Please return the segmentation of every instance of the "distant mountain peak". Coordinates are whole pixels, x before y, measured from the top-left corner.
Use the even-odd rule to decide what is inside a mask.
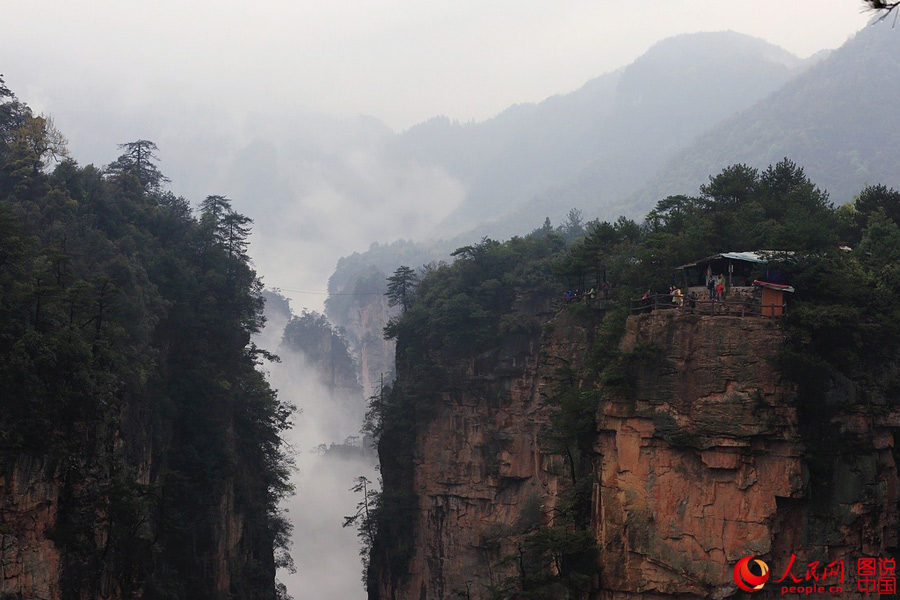
[[[741,55],[749,55],[779,63],[790,69],[799,68],[804,61],[781,47],[759,38],[730,30],[725,31],[686,33],[670,37],[658,42],[632,64],[648,61],[665,61],[691,59],[697,60],[720,59]],[[710,54],[711,48],[715,48],[715,55]]]
[[[512,227],[511,233],[529,227],[546,216],[559,221],[572,206],[606,205],[629,195],[675,151],[689,144],[695,137],[724,118],[746,108],[782,86],[807,64],[786,50],[757,38],[731,31],[684,34],[662,40],[628,66],[590,80],[577,90],[549,97],[540,103],[514,104],[487,121],[462,124],[437,116],[410,129],[395,138],[392,148],[394,160],[437,166],[459,181],[467,191],[465,199],[440,226],[440,233],[448,238],[527,206],[542,213]]]
[[[876,23],[865,28],[841,47],[825,55],[818,54],[805,61],[809,68],[757,103],[725,119],[699,136],[683,150],[673,155],[628,202],[636,211],[648,209],[656,201],[669,194],[695,193],[708,176],[731,164],[743,163],[762,168],[787,156],[803,166],[810,178],[829,193],[833,201],[839,204],[848,201],[867,184],[898,185],[896,158],[900,144],[900,117],[895,110],[884,110],[884,99],[900,96],[900,32],[888,25]]]

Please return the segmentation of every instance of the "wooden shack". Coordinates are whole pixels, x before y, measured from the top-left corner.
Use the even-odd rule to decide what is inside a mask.
[[[693,291],[702,298],[705,294],[707,276],[712,275],[715,279],[720,275],[724,276],[729,294],[748,298],[752,296],[755,288],[752,282],[758,278],[775,283],[783,283],[781,276],[778,272],[770,269],[768,263],[773,256],[790,253],[762,250],[750,252],[725,252],[710,256],[675,268],[681,275],[681,283],[687,296]]]
[[[768,316],[772,317],[784,315],[786,303],[784,293],[791,293],[795,291],[792,286],[787,285],[755,280],[754,285],[762,288],[761,311],[762,316]]]

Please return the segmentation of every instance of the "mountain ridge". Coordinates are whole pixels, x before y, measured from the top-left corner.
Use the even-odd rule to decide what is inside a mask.
[[[656,200],[670,194],[692,194],[708,175],[730,164],[739,162],[761,167],[787,156],[802,164],[813,178],[839,203],[847,202],[867,184],[881,183],[899,185],[895,162],[890,160],[900,146],[900,119],[891,111],[884,111],[879,99],[895,97],[900,91],[900,40],[894,31],[880,23],[864,30],[838,50],[759,103],[735,114],[701,135],[686,148],[669,158],[644,186],[622,202],[619,208],[630,207],[634,211],[648,210]]]
[[[554,192],[587,169],[612,177],[602,189],[600,202],[606,202],[635,188],[648,165],[661,164],[666,155],[719,120],[779,87],[807,63],[783,49],[751,36],[728,31],[678,35],[659,42],[628,66],[598,76],[570,93],[552,96],[537,104],[513,105],[491,119],[478,123],[458,124],[443,116],[432,119],[401,133],[392,143],[396,158],[435,161],[468,186],[463,203],[437,227],[452,234],[481,223],[520,212],[535,205],[550,206],[550,218],[559,219],[571,206],[582,205],[594,195],[581,191],[565,204],[555,203]],[[675,95],[672,90],[680,78],[693,83]],[[501,227],[505,235],[526,230],[519,221],[514,229]]]

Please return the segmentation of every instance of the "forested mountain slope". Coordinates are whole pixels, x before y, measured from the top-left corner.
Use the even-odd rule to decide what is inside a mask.
[[[866,184],[880,183],[897,186],[900,182],[896,159],[900,150],[900,113],[884,108],[884,98],[896,98],[900,92],[900,38],[888,19],[869,26],[832,54],[756,105],[726,120],[697,138],[689,147],[671,157],[642,190],[620,206],[620,210],[645,211],[666,194],[691,193],[709,174],[737,161],[759,167],[787,156],[804,165],[809,175],[839,203],[847,202]]]
[[[25,598],[274,599],[279,595],[275,580],[276,565],[290,560],[284,548],[288,527],[276,505],[288,489],[280,433],[287,425],[291,408],[280,403],[257,367],[263,354],[249,340],[261,324],[261,284],[246,255],[250,220],[233,210],[224,196],[207,196],[196,216],[186,200],[166,192],[152,142],[141,140],[122,145],[123,154],[104,169],[80,166],[65,154],[65,140],[48,119],[35,115],[0,82],[0,527],[4,539],[0,596]]]
[[[517,221],[500,225],[491,235],[509,235],[535,227],[535,220],[548,216],[558,222],[570,207],[602,206],[635,189],[650,172],[673,152],[719,120],[754,103],[782,85],[805,65],[796,57],[761,40],[732,32],[686,34],[661,41],[624,69],[598,77],[574,92],[549,98],[537,105],[516,105],[484,123],[459,124],[440,117],[414,127],[397,138],[392,149],[398,156],[438,164],[467,186],[466,199],[442,225],[450,235],[498,216],[525,203],[528,207]],[[586,185],[563,194],[551,190],[578,175]]]

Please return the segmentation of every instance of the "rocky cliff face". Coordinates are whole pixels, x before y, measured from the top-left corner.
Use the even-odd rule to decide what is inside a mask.
[[[552,468],[553,460],[540,448],[539,435],[548,418],[546,407],[540,402],[539,349],[531,339],[519,342],[465,366],[462,375],[467,384],[455,390],[444,391],[435,399],[439,404],[437,413],[420,436],[415,452],[414,489],[421,509],[416,517],[415,552],[401,590],[383,589],[383,598],[450,598],[457,594],[483,597],[484,591],[499,583],[509,568],[503,564],[525,533],[549,519],[558,479]]]
[[[366,394],[370,394],[379,389],[383,382],[393,378],[393,358],[395,350],[394,340],[385,339],[383,332],[384,323],[388,322],[393,313],[385,300],[378,302],[371,302],[354,310],[349,330],[361,333],[354,343],[360,362],[360,371],[361,383]]]
[[[59,581],[60,561],[59,551],[49,538],[49,534],[56,521],[59,487],[56,482],[41,476],[42,466],[41,462],[22,455],[11,468],[4,470],[5,476],[0,479],[2,530],[0,562],[2,566],[2,579],[0,583],[0,596],[21,594],[20,597],[54,599],[60,597]]]
[[[780,348],[782,333],[771,321],[733,317],[677,318],[674,313],[630,318],[622,349],[627,352],[649,347],[654,357],[639,364],[632,394],[610,394],[601,406],[597,447],[600,456],[594,518],[601,559],[602,586],[608,598],[636,598],[647,591],[667,595],[687,594],[698,597],[725,597],[736,591],[729,566],[745,555],[769,555],[779,550],[774,544],[780,532],[792,537],[802,524],[792,521],[793,507],[806,496],[806,472],[792,391],[770,361]]]
[[[777,322],[757,318],[677,315],[673,312],[630,317],[618,351],[621,376],[599,384],[593,461],[593,487],[590,530],[596,545],[596,570],[581,597],[614,600],[645,598],[723,598],[741,595],[731,572],[737,560],[750,554],[767,560],[774,579],[781,577],[795,554],[792,573],[803,580],[809,563],[844,561],[847,575],[845,598],[855,597],[855,559],[864,556],[889,556],[897,547],[898,481],[894,443],[900,414],[886,397],[861,404],[859,391],[849,382],[822,401],[828,412],[799,404],[795,387],[782,376],[775,363],[784,335]],[[417,501],[414,550],[405,577],[379,579],[378,598],[433,600],[451,598],[490,599],[507,582],[522,576],[521,558],[526,538],[541,526],[553,526],[566,485],[565,459],[545,441],[554,407],[547,401],[563,366],[571,370],[590,366],[594,329],[563,313],[545,326],[543,336],[511,343],[462,367],[452,388],[435,392],[436,413],[416,438],[413,485]]]

